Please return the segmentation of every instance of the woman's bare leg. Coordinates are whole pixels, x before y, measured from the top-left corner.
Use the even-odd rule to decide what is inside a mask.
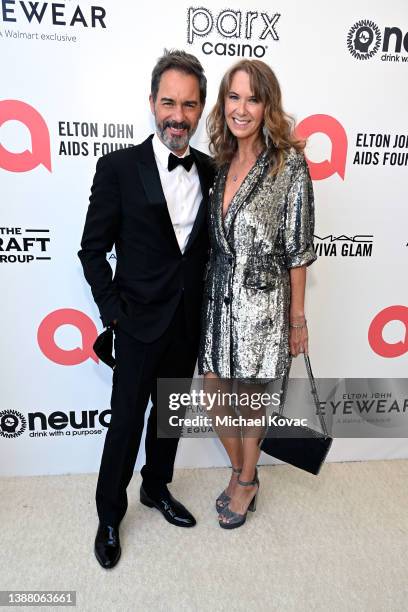
[[[242,471],[239,478],[242,482],[249,482],[254,480],[257,464],[260,454],[259,442],[265,436],[265,427],[262,423],[259,425],[247,425],[242,428],[242,444],[243,456]],[[231,511],[244,515],[259,486],[255,484],[250,486],[242,486],[238,485],[235,487],[228,506]],[[244,404],[240,403],[240,413],[243,418],[248,419],[262,419],[265,415],[265,408],[253,409],[254,400]],[[244,394],[250,398],[258,398],[259,394],[265,392],[265,387],[262,385],[239,384],[239,395]],[[223,521],[228,522],[228,520],[220,514]]]
[[[224,416],[237,416],[229,404],[222,405],[219,403],[214,406],[212,412],[214,428],[220,440],[228,455],[232,468],[241,469],[243,465],[243,447],[240,428],[224,427],[215,426],[215,416],[223,417]],[[204,391],[207,393],[232,393],[232,388],[231,381],[219,378],[216,374],[211,372],[204,375]],[[230,482],[225,490],[226,494],[231,496],[235,489],[239,475],[235,472],[231,472]]]

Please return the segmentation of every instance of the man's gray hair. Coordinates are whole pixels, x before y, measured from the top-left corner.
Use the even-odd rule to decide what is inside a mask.
[[[156,100],[161,78],[164,72],[171,69],[196,76],[199,82],[200,100],[202,105],[204,106],[206,98],[207,80],[204,73],[204,70],[199,60],[193,55],[189,54],[182,50],[173,49],[169,50],[165,49],[163,54],[158,60],[152,72],[151,83],[151,94],[154,102]]]

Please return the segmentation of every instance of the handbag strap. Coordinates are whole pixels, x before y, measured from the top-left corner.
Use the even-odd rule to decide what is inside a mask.
[[[314,402],[322,430],[325,436],[329,436],[324,417],[321,411],[320,403],[313,374],[309,357],[306,353],[303,353],[307,372]],[[290,354],[287,368],[283,377],[280,393],[280,399],[279,414],[283,415],[284,406],[285,406],[290,371],[292,363],[292,355]]]

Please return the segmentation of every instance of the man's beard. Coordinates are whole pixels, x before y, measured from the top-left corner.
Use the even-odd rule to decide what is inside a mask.
[[[172,151],[178,151],[186,148],[191,138],[195,132],[196,128],[192,128],[190,124],[183,122],[179,123],[174,121],[166,120],[161,124],[156,121],[156,129],[163,143]],[[179,136],[177,135],[172,135],[166,130],[167,128],[182,129],[188,130],[185,134]]]

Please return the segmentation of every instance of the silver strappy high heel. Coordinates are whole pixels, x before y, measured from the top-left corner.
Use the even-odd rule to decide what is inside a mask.
[[[224,490],[217,498],[215,503],[216,509],[218,513],[222,511],[227,505],[231,499],[231,498]],[[232,472],[236,474],[240,474],[242,470],[242,468],[235,468],[231,465]]]
[[[232,529],[237,528],[241,526],[245,523],[248,511],[254,512],[256,509],[256,503],[260,485],[259,481],[257,467],[255,473],[254,480],[250,481],[242,481],[238,478],[238,484],[242,486],[251,486],[258,485],[258,488],[254,496],[251,501],[245,514],[240,514],[230,510],[228,505],[223,508],[220,513],[222,517],[219,520],[219,524],[222,528],[227,529]],[[227,523],[221,519],[225,517],[228,521]]]

